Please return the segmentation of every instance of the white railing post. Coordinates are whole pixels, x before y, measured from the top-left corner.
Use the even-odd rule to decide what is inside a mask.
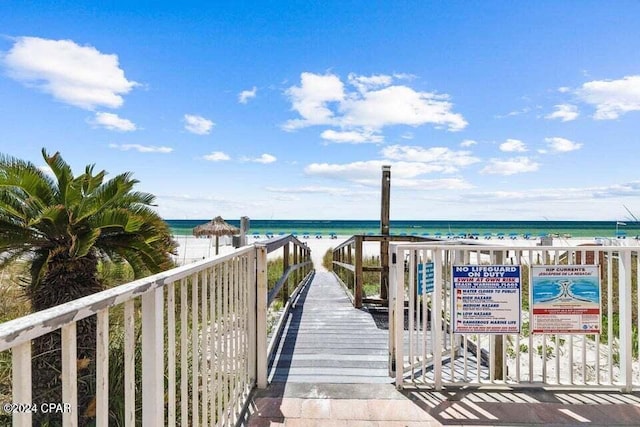
[[[395,341],[395,367],[396,387],[401,388],[403,383],[404,365],[404,356],[403,352],[404,346],[404,301],[405,297],[404,292],[404,255],[405,251],[402,249],[399,250],[395,249],[395,262],[392,264],[395,269],[395,274],[396,282],[394,298],[394,316],[395,324],[389,326],[395,329],[394,335]]]
[[[619,274],[620,334],[620,356],[621,378],[624,392],[632,392],[632,377],[633,373],[632,366],[633,361],[632,352],[633,343],[632,336],[632,271],[631,252],[622,248],[619,253]]]
[[[397,250],[396,245],[392,244],[390,246],[390,260],[392,261],[390,267],[390,278],[388,294],[388,322],[389,326],[388,343],[388,368],[389,376],[395,377],[396,367],[395,334],[396,334],[395,325],[395,301],[397,293],[398,284],[397,273]]]
[[[436,391],[442,390],[442,298],[443,294],[442,283],[442,252],[440,248],[435,248],[433,253],[434,263],[434,286],[431,317],[432,319],[433,349],[434,367],[434,387]]]
[[[96,360],[96,426],[101,427],[107,427],[109,423],[109,387],[108,383],[109,353],[109,308],[97,312],[97,337]]]
[[[256,246],[256,261],[257,265],[256,272],[256,300],[257,302],[256,319],[257,341],[256,339],[257,351],[257,382],[258,388],[266,388],[267,384],[268,371],[267,348],[267,255],[267,251],[265,246]]]
[[[257,260],[255,253],[247,258],[248,266],[248,276],[247,280],[248,292],[248,335],[249,377],[251,386],[257,383],[257,307],[257,288],[256,284]]]
[[[32,386],[31,363],[31,340],[12,348],[12,392],[13,403],[32,403]],[[13,427],[32,427],[32,414],[27,411],[23,413],[17,413],[13,415]],[[77,417],[77,410],[75,413]]]
[[[77,351],[76,328],[76,323],[72,322],[62,327],[61,330],[62,382],[62,396],[63,402],[71,404],[71,411],[67,412],[63,412],[63,425],[73,427],[78,425],[77,384]]]
[[[163,314],[163,288],[158,288],[143,294],[142,299],[142,424],[146,426],[157,426],[164,425],[164,369],[163,365],[164,359]]]
[[[136,341],[135,332],[135,305],[133,300],[129,300],[124,303],[124,384],[125,410],[124,416],[125,426],[135,426],[135,385],[136,381],[135,364]]]

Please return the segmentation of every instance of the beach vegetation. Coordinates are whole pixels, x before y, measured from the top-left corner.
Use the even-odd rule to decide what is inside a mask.
[[[536,347],[536,351],[538,355],[538,356],[542,357],[546,360],[550,359],[553,356],[555,349],[554,347],[550,345],[546,345],[546,349],[542,344],[540,344]]]
[[[0,250],[3,254],[0,264],[1,269],[19,259],[28,263],[28,274],[22,288],[34,312],[62,304],[104,290],[106,286],[99,274],[101,261],[127,264],[135,279],[173,267],[171,254],[175,253],[176,243],[172,240],[169,227],[152,208],[155,198],[150,194],[134,191],[137,182],[128,171],[106,181],[106,171],[94,172],[94,165],[88,165],[82,174],[74,175],[70,166],[59,153],[51,155],[43,148],[42,156],[52,175],[47,174],[33,163],[9,156],[0,156]],[[32,373],[34,401],[61,401],[61,381],[58,371],[51,366],[60,366],[60,329],[33,341]],[[79,371],[78,392],[81,423],[88,424],[95,393],[94,374],[95,368],[96,318],[92,316],[77,323],[78,360],[87,360]],[[46,423],[51,421],[37,415],[37,422]]]
[[[333,262],[333,248],[329,248],[323,256],[323,266],[330,271],[334,271],[336,274],[353,295],[355,291],[355,276],[353,272],[349,270],[339,266],[334,267]],[[380,273],[375,271],[363,271],[363,298],[380,296]],[[367,257],[363,257],[363,267],[380,267],[380,256],[369,256]]]
[[[323,267],[325,268],[329,271],[333,271],[333,248],[329,248],[324,254],[323,256],[322,263]]]

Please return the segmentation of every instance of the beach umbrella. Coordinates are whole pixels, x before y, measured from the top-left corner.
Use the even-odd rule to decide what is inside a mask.
[[[208,237],[215,236],[215,240],[216,250],[215,254],[218,255],[219,251],[219,237],[221,236],[238,234],[240,230],[224,221],[219,215],[212,220],[204,224],[197,226],[193,229],[193,235],[197,237],[207,236]]]

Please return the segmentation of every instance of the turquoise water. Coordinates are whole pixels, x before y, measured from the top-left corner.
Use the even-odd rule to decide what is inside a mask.
[[[447,221],[439,220],[417,221],[396,221],[390,221],[390,234],[423,235],[435,236],[439,233],[443,237],[450,233],[456,236],[463,234],[476,234],[481,238],[489,233],[493,236],[497,236],[501,233],[507,238],[511,235],[521,236],[528,234],[533,238],[548,234],[569,235],[573,237],[616,237],[616,221]],[[302,236],[306,232],[313,238],[317,233],[328,237],[332,232],[339,235],[370,234],[378,234],[380,230],[380,220],[251,220],[249,234],[257,233],[262,236],[268,233],[274,235],[295,233]],[[184,220],[168,219],[167,222],[175,235],[191,235],[194,227],[209,221],[208,219],[196,220]],[[618,232],[633,237],[640,234],[640,222],[627,222],[625,226],[619,225]],[[239,219],[226,221],[239,228],[240,223]]]
[[[572,279],[568,289],[570,295],[584,301],[595,303],[599,303],[600,299],[598,282],[597,279],[582,278],[584,279]],[[545,280],[535,280],[533,290],[533,302],[537,303],[549,301],[559,298],[563,291],[562,285],[555,279],[549,279]]]

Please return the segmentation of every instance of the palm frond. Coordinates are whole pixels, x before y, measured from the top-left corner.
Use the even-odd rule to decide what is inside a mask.
[[[101,233],[101,229],[93,229],[81,235],[72,236],[71,245],[69,252],[70,256],[75,257],[83,257],[87,255],[99,237]]]
[[[43,148],[42,151],[43,158],[56,177],[57,181],[57,188],[60,200],[62,201],[66,201],[68,185],[73,179],[73,174],[71,168],[63,159],[59,152],[57,152],[51,156],[45,151],[47,150]]]

